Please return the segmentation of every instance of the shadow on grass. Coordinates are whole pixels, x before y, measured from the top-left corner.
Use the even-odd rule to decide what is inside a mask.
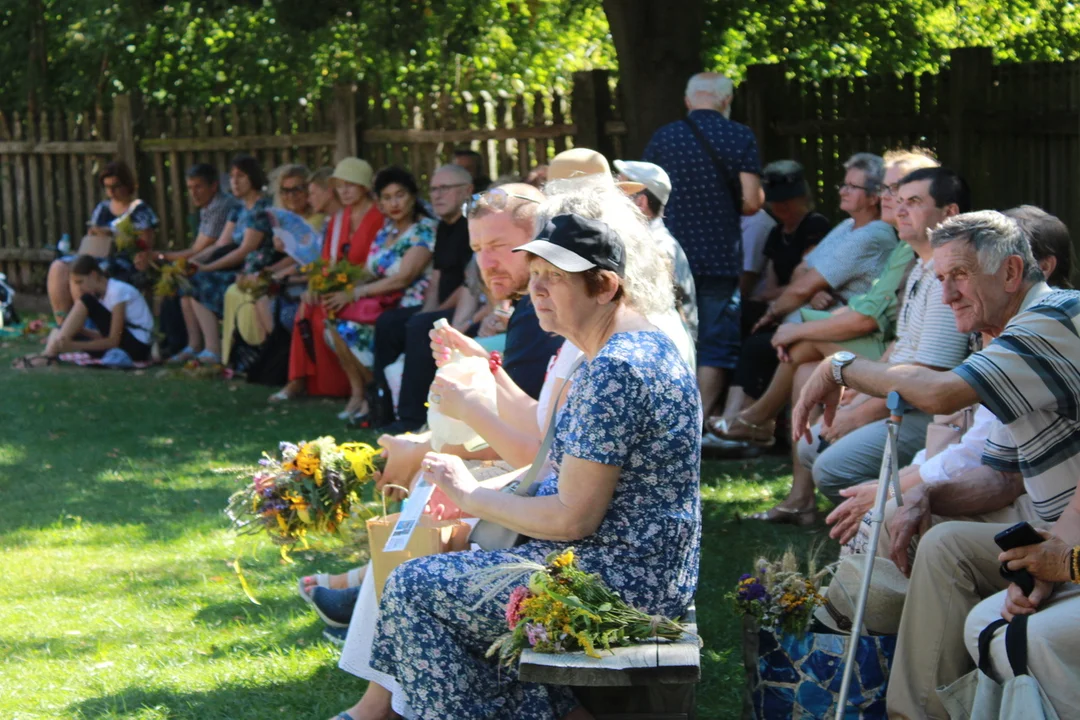
[[[278,684],[267,677],[264,683],[232,683],[204,692],[184,692],[164,688],[158,689],[134,685],[118,692],[72,704],[67,709],[67,715],[85,720],[130,717],[142,709],[155,709],[170,720],[260,720],[270,715],[293,718],[329,718],[348,708],[360,698],[366,685],[363,681],[328,665],[319,668],[304,680]]]

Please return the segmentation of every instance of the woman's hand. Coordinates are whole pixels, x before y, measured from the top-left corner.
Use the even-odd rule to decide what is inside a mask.
[[[856,534],[863,518],[871,509],[876,499],[877,487],[877,482],[869,482],[841,490],[840,495],[847,498],[826,517],[826,523],[834,526],[830,531],[830,537],[842,544],[848,543]]]
[[[480,393],[474,388],[453,380],[437,376],[432,383],[430,395],[431,401],[438,404],[439,412],[448,417],[460,420],[464,420],[470,406],[478,406],[483,404]]]
[[[301,306],[314,306],[319,304],[319,296],[309,290],[305,290],[300,296]]]
[[[816,293],[811,299],[809,303],[811,308],[819,311],[828,309],[835,301],[833,295],[827,291],[823,290]]]
[[[468,496],[478,488],[479,484],[465,466],[463,460],[457,456],[440,453],[430,452],[424,458],[421,464],[421,469],[426,479],[443,491],[450,501],[459,507],[463,507]]]
[[[442,367],[449,361],[452,350],[456,349],[464,356],[480,357],[486,359],[490,354],[475,341],[452,327],[433,329],[429,332],[433,357],[438,367]]]
[[[420,436],[408,434],[393,436],[384,434],[378,438],[377,443],[382,449],[381,455],[387,462],[382,472],[375,476],[375,491],[385,494],[388,500],[395,501],[405,496],[405,492],[396,488],[387,488],[388,484],[406,488],[410,487],[414,476],[419,471],[421,462],[425,454],[430,451],[430,444],[425,437],[422,441]]]
[[[477,333],[477,337],[489,337],[500,334],[505,333],[508,323],[509,318],[496,313],[491,313],[484,318]]]
[[[1045,542],[1014,548],[999,554],[999,561],[1007,564],[1010,570],[1026,569],[1034,578],[1052,583],[1070,581],[1071,549],[1064,541],[1045,530],[1037,529],[1038,533],[1045,538]]]
[[[778,326],[770,342],[774,348],[788,347],[802,340],[803,323],[785,323]]]
[[[1024,596],[1022,589],[1017,584],[1011,584],[1007,590],[1004,607],[1002,613],[1002,617],[1011,622],[1015,615],[1027,615],[1032,614],[1037,610],[1039,605],[1053,593],[1054,583],[1037,579],[1033,590],[1029,596]]]
[[[352,296],[346,292],[337,292],[323,295],[321,298],[324,309],[331,312],[337,312],[353,300]]]

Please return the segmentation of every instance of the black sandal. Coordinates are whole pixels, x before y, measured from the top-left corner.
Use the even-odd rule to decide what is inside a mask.
[[[15,359],[10,366],[14,369],[26,370],[47,367],[59,363],[58,357],[52,356],[48,356],[41,354],[31,354]]]

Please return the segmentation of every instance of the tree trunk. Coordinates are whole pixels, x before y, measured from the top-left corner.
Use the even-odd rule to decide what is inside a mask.
[[[623,117],[627,125],[627,135],[623,154],[631,160],[639,157],[653,132],[662,125],[683,117],[686,111],[684,100],[686,83],[690,76],[703,70],[701,54],[704,21],[703,0],[602,0],[612,35],[618,60]]]

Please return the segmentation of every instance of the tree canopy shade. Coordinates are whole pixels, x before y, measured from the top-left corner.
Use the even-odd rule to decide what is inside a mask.
[[[1060,60],[1080,58],[1080,3],[1068,0],[642,0],[215,0],[0,0],[0,109],[25,109],[29,103],[84,108],[120,92],[138,92],[145,102],[189,107],[230,101],[295,102],[323,94],[337,82],[364,79],[385,94],[425,92],[436,88],[500,91],[569,88],[572,72],[595,67],[616,68],[617,43],[625,84],[639,94],[658,82],[681,88],[691,67],[719,70],[740,78],[750,63],[786,61],[791,71],[806,77],[867,72],[933,71],[955,46],[990,45],[1000,61]]]

